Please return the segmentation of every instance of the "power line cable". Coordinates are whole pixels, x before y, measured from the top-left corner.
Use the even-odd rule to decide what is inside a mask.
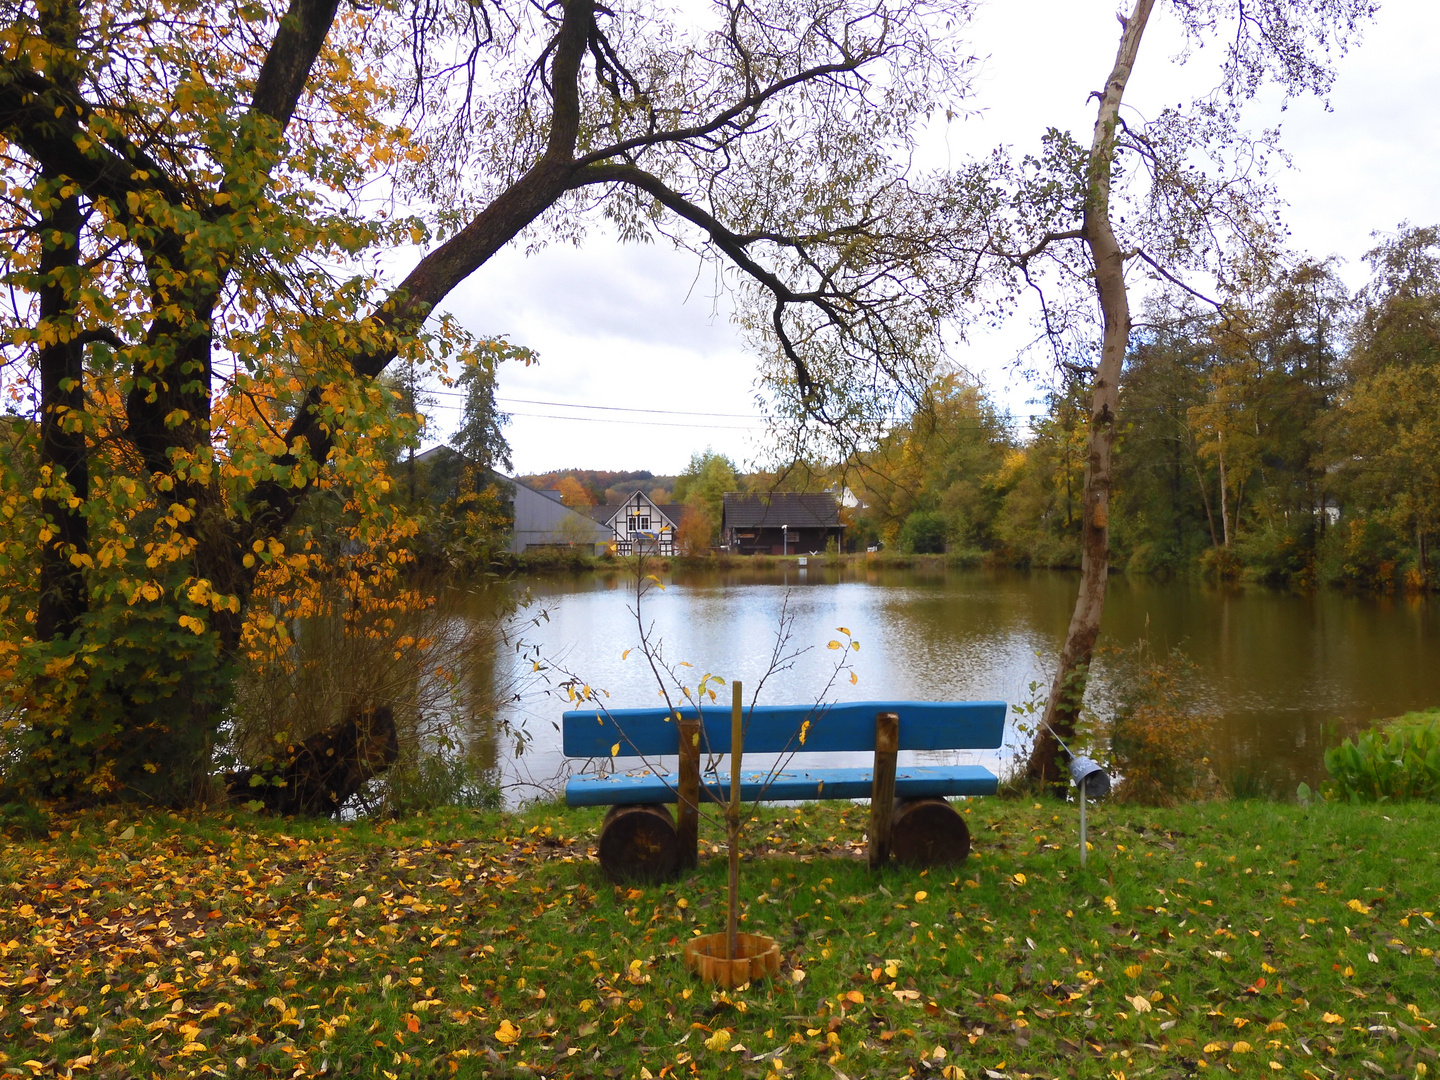
[[[496,402],[511,402],[539,406],[616,411],[683,416],[756,419],[755,414],[736,414],[712,412],[697,412],[686,410],[674,410],[595,405],[587,405],[526,399],[500,398],[496,397]]]
[[[757,419],[754,413],[739,414],[707,412],[599,405],[502,397],[497,396],[494,400],[502,404],[511,403],[546,407],[668,415],[692,417],[706,417],[748,419]],[[459,391],[443,390],[428,390],[421,393],[443,396],[463,398],[467,395]]]
[[[760,431],[766,429],[761,425],[729,425],[698,423],[684,423],[623,418],[591,417],[570,415],[538,414],[519,412],[509,412],[509,416],[519,418],[528,418],[551,419],[569,422],[588,422],[614,424],[629,426],[650,426],[718,430],[745,431]],[[459,409],[460,406],[437,403],[434,407],[441,409]]]

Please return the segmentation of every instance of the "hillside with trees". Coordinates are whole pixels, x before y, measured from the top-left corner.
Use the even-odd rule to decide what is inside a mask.
[[[540,490],[559,488],[567,493],[564,501],[568,504],[605,505],[622,503],[626,496],[641,490],[658,503],[668,502],[675,483],[675,476],[658,476],[646,470],[618,471],[575,468],[523,475],[516,478],[529,485]]]

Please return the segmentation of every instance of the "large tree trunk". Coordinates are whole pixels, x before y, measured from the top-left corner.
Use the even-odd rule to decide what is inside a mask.
[[[1104,607],[1109,567],[1108,526],[1112,450],[1117,424],[1118,388],[1131,325],[1124,271],[1125,256],[1113,232],[1110,216],[1112,171],[1121,102],[1155,0],[1137,0],[1131,16],[1124,24],[1116,61],[1102,92],[1088,162],[1088,195],[1082,230],[1093,260],[1097,295],[1103,318],[1102,353],[1094,379],[1082,500],[1082,559],[1080,588],[1043,718],[1027,764],[1026,777],[1036,784],[1063,784],[1059,740],[1073,736]]]
[[[84,563],[90,544],[84,505],[90,494],[84,417],[83,348],[76,317],[76,288],[80,264],[80,236],[83,220],[79,189],[57,167],[42,167],[44,205],[38,205],[40,245],[38,298],[40,326],[40,460],[43,485],[54,492],[41,499],[41,512],[48,524],[48,536],[42,542],[35,635],[43,642],[68,637],[77,629],[89,603]],[[57,57],[68,57],[75,48],[79,30],[79,14],[75,4],[64,1],[39,8],[44,36]],[[68,63],[51,61],[56,85],[69,92],[74,89],[75,74]]]
[[[392,710],[387,705],[371,710],[352,709],[337,723],[286,749],[286,753],[261,765],[225,775],[226,794],[234,801],[257,800],[274,813],[305,816],[333,816],[372,779],[392,765],[399,756],[398,736]]]
[[[1223,431],[1217,433],[1217,454],[1219,474],[1219,484],[1224,546],[1228,551],[1231,545],[1231,520],[1228,499],[1228,483],[1223,443]]]
[[[79,235],[83,218],[78,193],[58,175],[45,176],[55,188],[49,212],[41,219],[42,251],[39,262],[39,313],[45,345],[38,352],[41,379],[40,422],[42,483],[54,492],[41,499],[41,512],[47,520],[49,537],[42,543],[36,637],[46,641],[71,635],[89,605],[84,562],[89,546],[88,526],[83,507],[89,496],[88,463],[84,424],[83,349],[75,322],[75,303],[71,291],[79,259]]]

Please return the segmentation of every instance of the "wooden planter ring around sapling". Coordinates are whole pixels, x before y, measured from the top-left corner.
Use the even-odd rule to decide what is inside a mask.
[[[724,988],[731,988],[766,977],[774,977],[780,971],[781,955],[778,944],[771,937],[741,932],[737,934],[736,959],[726,960],[726,932],[719,932],[696,937],[687,942],[684,951],[686,966],[703,981]]]

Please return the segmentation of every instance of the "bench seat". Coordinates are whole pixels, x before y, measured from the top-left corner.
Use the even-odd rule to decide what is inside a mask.
[[[874,769],[869,767],[836,768],[794,769],[782,771],[766,786],[766,773],[756,772],[747,777],[742,769],[741,801],[804,801],[870,798],[874,784]],[[611,774],[602,777],[590,775],[571,778],[565,787],[565,799],[568,806],[592,806],[622,804],[675,804],[680,781],[677,773],[649,771]],[[897,766],[894,793],[899,798],[994,795],[999,781],[991,770],[977,765]],[[724,772],[716,778],[702,775],[702,787],[711,802],[723,803],[729,800],[730,776]]]

